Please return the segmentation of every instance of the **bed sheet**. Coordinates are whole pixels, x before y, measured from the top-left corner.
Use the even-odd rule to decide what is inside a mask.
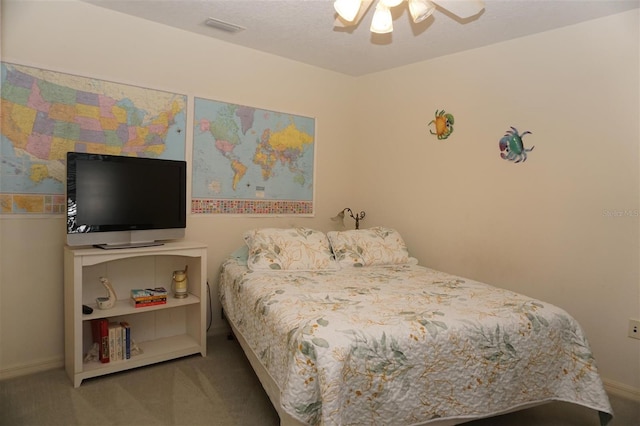
[[[612,416],[612,411],[587,340],[579,324],[563,310],[553,305],[506,290],[416,265],[396,265],[309,272],[251,272],[234,258],[223,263],[220,284],[220,297],[225,314],[245,337],[279,387],[282,406],[292,417],[311,425],[406,425],[425,424],[434,419],[470,419],[491,416],[533,403],[556,400],[580,404],[601,412],[601,423],[606,424]]]

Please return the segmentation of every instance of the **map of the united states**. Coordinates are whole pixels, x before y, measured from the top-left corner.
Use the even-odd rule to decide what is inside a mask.
[[[2,213],[63,213],[58,208],[64,208],[64,200],[58,203],[52,202],[50,198],[64,194],[66,152],[71,151],[179,159],[184,159],[186,96],[10,64],[2,62],[1,117],[0,197]]]

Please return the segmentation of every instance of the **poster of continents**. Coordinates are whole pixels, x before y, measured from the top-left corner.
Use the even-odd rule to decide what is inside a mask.
[[[313,215],[315,128],[315,119],[296,115],[205,99],[196,97],[194,104],[194,123],[192,191],[192,213],[199,214],[301,215]]]
[[[186,96],[178,94],[2,62],[1,66],[0,155],[0,214],[61,214],[65,213],[66,153],[70,151],[183,160],[185,156]]]

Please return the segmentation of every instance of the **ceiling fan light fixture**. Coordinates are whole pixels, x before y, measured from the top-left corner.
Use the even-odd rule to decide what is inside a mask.
[[[334,0],[334,8],[341,18],[349,22],[354,20],[361,6],[361,0]]]
[[[423,21],[433,14],[435,10],[435,5],[431,1],[427,0],[409,0],[409,9],[414,23],[418,23]]]
[[[370,31],[375,33],[382,34],[389,33],[393,31],[392,16],[390,10],[382,3],[378,3],[375,10],[370,27]]]
[[[485,9],[485,4],[483,0],[467,0],[463,1],[457,0],[436,0],[439,7],[455,15],[461,19],[468,19],[481,13]]]
[[[403,0],[381,0],[379,1],[387,7],[387,8],[391,8],[397,6],[402,3]]]

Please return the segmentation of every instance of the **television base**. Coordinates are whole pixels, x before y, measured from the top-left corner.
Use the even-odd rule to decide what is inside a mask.
[[[117,249],[139,248],[144,247],[150,247],[161,246],[165,244],[163,242],[153,241],[147,242],[134,242],[130,243],[110,244],[109,243],[103,244],[97,244],[93,245],[94,247],[106,250]]]

